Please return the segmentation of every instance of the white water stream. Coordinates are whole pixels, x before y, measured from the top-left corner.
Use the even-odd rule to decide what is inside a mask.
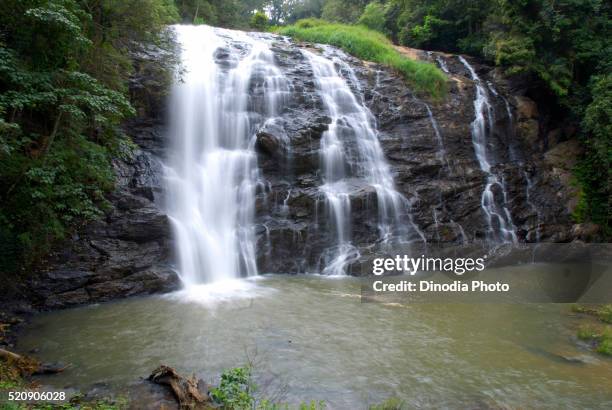
[[[206,283],[257,274],[253,221],[254,213],[254,196],[259,177],[254,147],[256,129],[261,123],[274,117],[287,87],[282,74],[274,64],[273,55],[265,41],[241,32],[217,29],[207,26],[176,26],[175,30],[182,49],[181,57],[184,73],[173,89],[170,101],[170,129],[171,153],[167,170],[168,213],[173,225],[177,244],[176,249],[181,277],[187,285]],[[254,89],[264,96],[257,110],[249,102]],[[223,64],[217,63],[217,53],[225,54]],[[232,47],[232,42],[240,43],[240,47]]]
[[[472,139],[475,153],[480,167],[487,175],[487,181],[481,197],[481,207],[485,214],[488,226],[488,240],[494,242],[510,242],[517,243],[518,240],[509,210],[506,205],[506,191],[505,184],[492,170],[487,146],[490,130],[493,125],[493,109],[486,88],[472,66],[461,56],[458,56],[461,62],[467,68],[476,87],[476,97],[474,101],[475,118],[471,125]],[[494,192],[496,185],[502,192],[502,198],[496,198]]]
[[[329,214],[336,233],[337,246],[330,260],[326,261],[324,273],[337,275],[344,274],[348,264],[359,257],[359,252],[351,242],[351,197],[357,189],[363,189],[364,185],[371,187],[375,190],[377,201],[379,238],[382,243],[406,239],[408,233],[402,219],[409,216],[409,203],[395,188],[394,181],[380,145],[373,115],[359,100],[350,88],[349,84],[340,74],[335,64],[339,65],[352,83],[358,84],[355,74],[350,66],[303,49],[304,54],[311,64],[318,92],[331,118],[331,122],[327,131],[322,135],[320,152],[323,176],[323,184],[320,189],[325,196]],[[408,222],[421,239],[422,235],[410,219]]]

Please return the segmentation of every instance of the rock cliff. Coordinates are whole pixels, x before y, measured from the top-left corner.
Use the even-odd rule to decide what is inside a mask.
[[[369,108],[375,119],[381,144],[399,192],[410,202],[411,221],[429,243],[459,244],[484,240],[487,226],[480,203],[487,179],[475,155],[470,127],[475,117],[474,103],[476,87],[467,69],[457,56],[413,50],[402,51],[439,65],[448,74],[449,94],[441,101],[430,101],[414,93],[399,75],[373,63],[361,61],[333,48],[297,43],[267,34],[277,65],[290,84],[291,93],[278,120],[257,129],[255,147],[263,181],[256,197],[256,228],[259,272],[288,273],[321,271],[325,252],[334,244],[321,193],[320,141],[331,120],[316,89],[312,68],[301,51],[303,47],[337,61],[337,70],[346,77],[355,95]],[[123,126],[137,147],[114,161],[118,184],[109,198],[112,205],[102,220],[89,224],[48,258],[44,268],[27,286],[28,297],[36,307],[45,309],[65,307],[120,297],[173,290],[181,285],[173,265],[171,226],[163,210],[163,161],[165,157],[165,101],[171,56],[151,46],[134,52],[135,72],[129,88],[139,115]],[[590,240],[595,233],[592,227],[572,225],[571,214],[576,194],[571,187],[571,167],[577,146],[559,130],[549,129],[540,120],[538,108],[519,85],[506,80],[497,70],[468,59],[490,94],[492,120],[487,145],[492,157],[491,169],[504,184],[505,192],[496,192],[495,198],[503,198],[520,242]],[[352,241],[365,254],[374,251],[378,237],[376,222],[376,190],[355,179],[350,194]],[[254,116],[263,97],[254,80],[249,99]],[[215,56],[218,65],[231,67],[234,53],[219,51]],[[232,42],[229,47],[241,48],[245,45]]]

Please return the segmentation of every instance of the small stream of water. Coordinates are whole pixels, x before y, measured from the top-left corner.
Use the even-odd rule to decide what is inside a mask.
[[[488,150],[488,137],[493,126],[493,109],[486,88],[472,66],[460,55],[459,60],[467,69],[476,86],[476,97],[474,101],[475,118],[471,124],[472,140],[476,157],[481,169],[487,176],[487,181],[482,194],[481,205],[487,220],[488,228],[488,240],[494,242],[508,242],[517,243],[518,241],[515,228],[507,204],[507,196],[505,184],[493,171],[490,156]],[[496,198],[494,191],[495,187],[502,191]]]

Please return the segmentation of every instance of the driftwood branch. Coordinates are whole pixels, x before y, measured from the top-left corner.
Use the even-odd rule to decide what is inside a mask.
[[[60,373],[70,367],[70,364],[66,365],[59,363],[44,363],[30,357],[20,355],[16,353],[0,348],[0,356],[8,361],[15,362],[20,371],[25,375],[46,374],[53,374]]]
[[[201,383],[193,376],[186,378],[177,373],[174,369],[168,366],[162,365],[151,373],[148,379],[152,382],[162,385],[169,386],[177,400],[181,409],[196,409],[200,410],[207,409],[213,409],[212,402],[208,395],[208,388]]]
[[[20,360],[22,357],[22,356],[10,351],[3,349],[0,348],[0,357],[2,357],[6,359],[16,360]]]

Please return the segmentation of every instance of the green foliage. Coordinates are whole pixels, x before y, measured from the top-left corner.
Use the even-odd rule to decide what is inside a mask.
[[[597,315],[599,319],[600,320],[605,323],[612,324],[612,304],[607,304],[598,309]]]
[[[320,18],[323,10],[323,7],[327,0],[295,0],[292,4],[288,10],[285,22],[288,24],[292,24],[298,20],[309,18]]]
[[[321,17],[327,21],[345,23],[355,23],[362,14],[364,7],[367,3],[367,1],[353,0],[326,0],[322,10]]]
[[[251,381],[251,371],[250,367],[239,367],[227,371],[222,374],[219,386],[211,390],[210,394],[213,400],[224,408],[235,410],[246,410],[251,408],[254,402],[252,394],[254,386]]]
[[[25,382],[23,379],[19,370],[12,362],[0,359],[0,394],[5,390],[16,389],[25,387]]]
[[[572,312],[590,315],[596,317],[601,321],[605,323],[612,324],[612,304],[607,304],[605,305],[596,305],[587,307],[583,305],[573,305],[571,309]]]
[[[300,410],[323,410],[327,407],[324,401],[312,401],[308,403],[301,403],[298,408]]]
[[[604,355],[608,356],[612,356],[612,338],[608,338],[603,340],[599,343],[599,344],[597,348],[597,352]]]
[[[22,409],[37,410],[123,410],[129,408],[127,400],[122,398],[117,400],[109,401],[105,400],[101,400],[90,402],[81,401],[80,396],[75,399],[71,399],[69,403],[36,404],[31,407],[25,407]]]
[[[583,326],[578,329],[577,333],[577,337],[582,340],[591,340],[597,338],[598,336],[597,330],[593,327],[589,326]]]
[[[119,2],[112,0],[104,0],[95,2],[87,7],[91,17],[84,21],[83,30],[95,45],[89,48],[87,55],[80,62],[81,70],[87,72],[107,86],[123,93],[127,91],[126,86],[132,70],[131,62],[127,54],[131,42],[138,41],[156,42],[159,38],[159,33],[166,24],[177,22],[179,18],[173,0],[128,0]]]
[[[392,398],[386,399],[386,400],[379,404],[373,405],[369,407],[369,410],[401,410],[405,408],[404,403],[401,399],[393,397]]]
[[[265,397],[258,397],[262,394],[257,394],[258,386],[252,381],[252,370],[250,366],[232,368],[222,373],[219,385],[210,391],[210,396],[219,408],[227,410],[287,410],[295,408],[285,403],[276,402],[272,401]],[[324,402],[312,401],[308,403],[302,403],[296,408],[300,410],[324,410],[326,406]]]
[[[268,18],[264,12],[258,11],[257,12],[253,14],[250,24],[252,28],[263,31],[267,29],[269,24],[269,22]]]
[[[557,95],[562,97],[570,94],[570,88],[578,80],[584,85],[583,81],[602,61],[609,60],[610,48],[609,33],[610,29],[609,4],[598,0],[541,0],[519,1],[497,0],[493,1],[479,0],[392,0],[388,7],[397,17],[386,14],[393,19],[394,33],[401,42],[410,46],[473,54],[488,58],[505,68],[509,74],[527,73],[536,75]]]
[[[376,31],[383,32],[385,25],[385,7],[380,3],[375,1],[368,4],[365,8],[363,13],[359,19],[358,23]]]
[[[309,19],[305,19],[297,21],[293,26],[298,27],[296,28],[304,29],[321,26],[329,24],[327,21],[321,19],[313,18],[307,18]]]
[[[119,132],[118,125],[135,112],[124,95],[131,68],[127,54],[130,42],[145,40],[154,41],[164,24],[176,19],[174,4],[168,0],[130,0],[119,2],[108,0],[93,2],[69,0],[6,0],[7,7],[0,10],[0,26],[4,27],[0,47],[0,272],[14,272],[19,265],[26,268],[46,252],[52,244],[86,221],[100,216],[106,206],[105,193],[114,188],[111,155],[124,145],[125,137]]]
[[[610,7],[598,0],[540,0],[529,2],[517,2],[501,1],[499,8],[490,20],[497,26],[490,41],[494,44],[496,61],[509,69],[510,73],[519,71],[532,73],[539,77],[557,96],[562,97],[562,102],[573,103],[572,92],[580,91],[580,87],[586,86],[589,78],[601,62],[610,59],[609,52],[610,41],[608,35],[610,27],[609,16]]]
[[[409,29],[404,29],[400,35],[401,43],[413,45],[417,47],[422,47],[438,38],[439,34],[444,28],[450,24],[449,22],[432,15],[426,15],[423,20],[423,24],[418,24],[413,26]]]
[[[274,3],[278,3],[278,0],[176,0],[175,2],[181,19],[184,23],[203,24],[208,24],[216,26],[243,29],[249,28],[253,13],[257,10],[263,10]]]
[[[388,7],[388,25],[391,29],[392,35],[405,45],[430,49],[466,52],[473,47],[472,43],[481,43],[484,35],[481,31],[486,18],[494,2],[482,0],[455,0],[451,1],[441,0],[391,0]],[[469,38],[469,42],[461,40]]]
[[[581,185],[581,197],[577,209],[578,215],[582,220],[589,219],[601,225],[606,236],[610,236],[612,228],[611,221],[610,200],[612,193],[612,121],[612,74],[606,74],[592,78],[591,93],[593,100],[586,108],[582,124],[583,133],[582,140],[586,154],[577,166],[575,173]]]
[[[612,356],[612,329],[608,326],[601,328],[596,328],[595,326],[582,326],[578,329],[577,336],[580,340],[586,341],[594,344],[596,351],[601,354],[609,356]]]
[[[0,410],[87,410],[122,410],[128,408],[128,401],[123,396],[112,400],[106,400],[86,401],[81,393],[73,395],[68,395],[69,399],[67,402],[45,403],[32,403],[6,402],[0,403]],[[0,397],[7,398],[7,391],[16,391],[35,390],[39,387],[31,382],[23,376],[24,372],[24,363],[20,363],[19,361],[0,359]]]
[[[284,27],[279,30],[280,34],[287,35],[300,40],[334,45],[359,58],[366,60],[380,63],[398,71],[411,84],[419,91],[428,93],[435,98],[441,97],[446,91],[446,77],[432,64],[413,60],[403,56],[395,49],[390,41],[382,34],[362,26],[354,26],[335,23],[327,23],[323,21],[314,19],[309,19],[304,22],[300,21],[293,25]]]

